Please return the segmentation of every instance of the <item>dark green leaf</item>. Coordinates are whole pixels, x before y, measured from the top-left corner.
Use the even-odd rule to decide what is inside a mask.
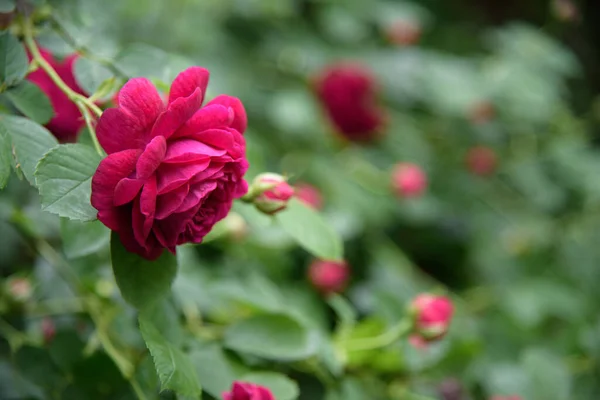
[[[44,349],[28,346],[24,346],[15,355],[15,362],[18,369],[24,377],[42,387],[48,389],[60,387],[62,381],[60,373],[57,366],[53,362],[49,354]]]
[[[17,38],[7,31],[0,31],[0,87],[4,85],[9,87],[14,85],[21,81],[25,76],[27,72],[28,64],[27,56],[24,48]]]
[[[294,400],[298,398],[299,394],[299,389],[297,383],[286,376],[282,374],[274,372],[253,372],[242,377],[241,380],[245,382],[250,382],[269,388],[274,396],[278,400]]]
[[[5,188],[10,176],[12,168],[14,161],[12,154],[12,143],[9,136],[0,128],[0,189]]]
[[[110,230],[99,221],[82,222],[65,218],[61,218],[61,235],[63,242],[63,249],[67,258],[71,259],[86,256],[97,252],[108,245],[110,241]]]
[[[103,82],[112,77],[113,75],[109,69],[98,63],[83,57],[79,57],[76,61],[73,68],[75,78],[80,87],[89,95],[94,94],[99,89]]]
[[[26,116],[40,124],[45,124],[50,121],[54,114],[54,111],[50,100],[44,92],[36,85],[28,81],[23,81],[6,91],[6,95],[10,99],[14,106]]]
[[[294,198],[289,201],[286,209],[275,216],[277,220],[285,231],[289,234],[305,249],[315,256],[322,259],[339,260],[343,259],[343,247],[341,239],[337,233],[329,226],[315,210]]]
[[[151,261],[142,258],[138,255],[127,251],[123,246],[117,234],[113,232],[111,236],[111,257],[114,275],[117,283],[121,291],[123,298],[135,307],[141,309],[151,306],[168,294],[177,270],[177,261],[175,256],[166,250],[158,259]]]
[[[186,396],[192,396],[197,397],[201,395],[201,389],[194,366],[188,357],[182,351],[171,344],[163,337],[157,327],[150,321],[140,316],[139,320],[141,333],[152,356],[161,384],[163,390],[169,389]]]
[[[42,200],[42,210],[74,220],[89,221],[96,219],[97,212],[90,204],[91,190],[91,180],[97,168],[101,158],[93,148],[78,144],[68,144],[57,146],[44,155],[38,164],[35,173],[36,181]]]
[[[15,168],[21,170],[28,181],[35,186],[35,179],[34,175],[35,169],[39,161],[51,148],[55,147],[59,143],[49,131],[40,125],[26,118],[16,116],[4,115],[0,115],[0,133],[9,136],[12,142],[14,158],[16,162]]]
[[[294,360],[306,358],[313,354],[316,350],[318,345],[315,335],[309,331],[295,320],[286,315],[280,314],[262,314],[238,322],[230,326],[225,332],[224,341],[226,347],[241,352],[275,360]]]

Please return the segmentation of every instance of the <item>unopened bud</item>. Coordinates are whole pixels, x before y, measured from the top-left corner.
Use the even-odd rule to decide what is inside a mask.
[[[408,163],[400,163],[395,165],[392,174],[392,184],[398,196],[407,198],[410,197],[418,197],[424,192],[427,186],[427,177],[420,167],[414,164]]]
[[[348,265],[346,262],[342,262],[319,260],[314,260],[309,268],[308,276],[311,283],[318,291],[324,294],[337,293],[343,291],[347,285],[350,274],[350,270]]]
[[[288,184],[283,176],[271,173],[264,173],[255,178],[248,194],[253,197],[253,203],[259,210],[267,214],[274,214],[286,208],[288,201],[294,194],[294,189]]]
[[[496,112],[494,106],[491,102],[487,101],[479,101],[473,105],[469,111],[469,118],[473,124],[480,125],[484,124],[491,121],[495,116]]]
[[[444,380],[438,387],[438,391],[442,400],[462,400],[464,393],[462,385],[460,381],[454,378],[450,378]]]
[[[453,306],[450,300],[443,296],[437,296],[430,294],[419,294],[412,302],[409,309],[414,319],[413,331],[426,341],[433,341],[441,339],[447,333],[453,314]]]
[[[53,340],[55,335],[56,335],[56,328],[54,323],[52,319],[47,317],[45,317],[41,322],[41,327],[43,339],[45,344],[49,344]]]
[[[246,236],[248,232],[248,225],[245,219],[239,214],[235,212],[230,212],[223,222],[225,225],[227,233],[233,240],[238,241],[242,240]]]
[[[401,46],[409,46],[418,43],[421,37],[422,31],[420,24],[415,21],[405,20],[397,20],[388,27],[386,33],[389,41],[394,44]]]
[[[19,302],[24,302],[30,298],[32,293],[32,288],[29,279],[20,277],[16,277],[8,280],[7,283],[7,287],[8,291],[13,299]]]
[[[487,176],[495,172],[497,161],[496,153],[490,148],[483,146],[476,146],[469,150],[466,157],[466,163],[469,171],[476,175],[483,176]]]

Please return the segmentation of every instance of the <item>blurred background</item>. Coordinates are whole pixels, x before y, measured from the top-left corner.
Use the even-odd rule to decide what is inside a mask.
[[[299,369],[269,363],[299,383],[301,399],[353,400],[366,399],[487,399],[494,395],[518,395],[527,400],[596,399],[600,397],[600,154],[597,143],[600,126],[600,3],[592,0],[457,0],[453,1],[311,0],[129,0],[106,2],[88,0],[48,1],[52,16],[39,25],[39,43],[59,56],[78,52],[92,56],[77,61],[74,72],[83,89],[91,93],[110,75],[122,81],[131,76],[147,76],[165,90],[178,72],[193,64],[211,70],[208,98],[224,93],[241,98],[248,112],[247,150],[250,163],[249,179],[261,172],[272,171],[288,175],[292,184],[309,183],[321,192],[324,217],[344,239],[346,259],[352,271],[346,295],[361,317],[357,330],[376,333],[400,319],[410,298],[424,290],[439,289],[451,292],[458,311],[447,339],[420,350],[403,341],[384,352],[360,354],[351,359],[339,393],[330,393],[322,382]],[[42,337],[44,321],[50,318],[63,340],[46,354],[25,354],[23,362],[0,361],[0,398],[117,398],[122,382],[108,357],[89,365],[88,377],[100,373],[104,389],[85,389],[86,381],[62,372],[59,360],[55,379],[80,384],[81,397],[51,396],[29,371],[27,357],[55,363],[76,345],[83,348],[92,323],[76,309],[75,297],[31,247],[37,237],[66,253],[90,288],[109,300],[117,295],[107,259],[108,234],[99,224],[93,236],[75,241],[79,227],[40,211],[37,193],[15,177],[0,195],[0,267],[7,288],[14,279],[25,277],[34,288],[23,304],[5,289],[0,313],[30,335]],[[186,260],[175,283],[173,307],[181,313],[196,309],[216,324],[225,324],[241,316],[283,304],[320,332],[331,330],[335,316],[308,283],[306,270],[312,259],[264,215],[245,205],[235,205],[235,232],[180,254]],[[355,62],[371,74],[378,106],[385,115],[385,125],[372,141],[354,142],[336,131],[316,93],[315,77],[340,62]],[[426,175],[428,186],[420,196],[406,197],[393,191],[392,170],[397,163],[415,163]],[[111,322],[127,348],[139,345],[129,311],[118,301]],[[196,350],[200,365],[216,356],[255,367],[258,361],[205,347]]]

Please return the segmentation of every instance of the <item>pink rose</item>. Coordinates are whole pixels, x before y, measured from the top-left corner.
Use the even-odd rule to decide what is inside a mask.
[[[294,196],[294,189],[286,182],[285,178],[280,175],[271,173],[265,173],[256,177],[253,183],[253,187],[257,187],[262,192],[254,200],[255,206],[261,211],[267,214],[274,214],[286,208],[288,201]],[[262,188],[267,188],[267,190],[261,189]]]
[[[246,194],[248,186],[243,177],[248,167],[245,155],[245,141],[242,135],[247,125],[246,113],[239,99],[224,95],[219,96],[201,108],[210,74],[205,68],[191,67],[179,74],[172,84],[166,106],[155,87],[147,78],[130,79],[118,94],[118,108],[110,108],[104,112],[97,125],[98,140],[108,155],[100,164],[92,180],[92,204],[98,211],[98,219],[118,234],[125,248],[148,259],[157,259],[165,248],[174,253],[176,245],[189,242],[200,243],[216,222],[224,218],[231,209],[233,199]]]
[[[341,262],[321,260],[316,260],[309,266],[308,276],[311,283],[320,293],[327,294],[340,292],[345,289],[350,274],[350,270],[346,262]]]
[[[50,99],[54,112],[53,118],[45,125],[48,129],[59,141],[64,142],[75,141],[79,132],[84,125],[84,121],[80,112],[76,105],[68,98],[66,94],[59,89],[46,73],[43,69],[39,68],[27,75],[27,79],[38,86]],[[71,89],[80,94],[86,95],[76,82],[73,70],[74,63],[79,56],[75,54],[70,55],[61,61],[57,60],[50,52],[40,47],[40,52],[43,58],[52,66],[59,76]]]
[[[441,339],[447,333],[453,314],[453,306],[450,300],[443,296],[437,296],[430,294],[419,294],[412,302],[410,307],[414,317],[414,332],[426,341],[431,341]]]
[[[276,400],[270,390],[264,387],[255,384],[243,382],[234,382],[232,386],[231,392],[227,392],[223,393],[223,400]]]
[[[378,104],[376,99],[378,91],[373,77],[370,71],[361,65],[346,63],[332,65],[321,71],[314,81],[316,92],[333,124],[341,135],[350,140],[357,141],[368,141],[379,135],[385,124],[385,113]]]
[[[423,171],[419,166],[409,163],[399,163],[394,166],[392,173],[392,184],[396,192],[399,197],[418,197],[424,192],[427,187],[427,177]]]
[[[309,184],[305,183],[299,183],[295,185],[295,194],[297,198],[307,205],[314,208],[318,210],[322,209],[323,205],[323,198],[321,194],[317,188]]]

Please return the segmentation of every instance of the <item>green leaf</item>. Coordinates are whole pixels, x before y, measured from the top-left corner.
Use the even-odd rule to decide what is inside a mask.
[[[110,230],[99,221],[83,222],[66,218],[61,218],[61,235],[63,242],[63,249],[67,258],[72,259],[81,257],[92,254],[97,252],[109,244],[110,240]]]
[[[254,372],[243,376],[240,380],[246,382],[250,382],[269,388],[274,396],[278,400],[294,400],[298,398],[299,394],[299,389],[297,383],[281,373],[271,372]]]
[[[14,85],[21,81],[25,76],[27,72],[28,64],[27,56],[24,48],[17,38],[7,31],[0,31],[0,86],[4,85],[9,87]]]
[[[110,79],[113,75],[109,69],[98,63],[83,57],[79,57],[75,62],[73,69],[75,78],[80,87],[89,95],[94,94],[106,80]]]
[[[161,383],[161,388],[164,390],[169,389],[185,396],[190,396],[199,397],[201,394],[201,388],[197,377],[194,366],[188,357],[182,351],[171,344],[162,336],[160,332],[152,322],[140,316],[139,320],[141,332],[152,357]]]
[[[0,129],[0,189],[4,189],[8,182],[11,172],[11,166],[15,163],[12,154],[12,144],[9,136]]]
[[[316,351],[318,344],[316,338],[313,334],[295,320],[286,315],[273,313],[254,316],[231,325],[225,332],[224,341],[225,346],[233,350],[265,358],[277,360],[295,360],[307,358]]]
[[[12,12],[15,8],[15,0],[0,0],[0,13],[7,13]]]
[[[562,359],[556,355],[544,349],[539,349],[533,348],[525,351],[521,364],[525,372],[528,377],[527,394],[524,398],[535,400],[566,400],[572,398],[571,393],[571,386],[572,386],[570,373]]]
[[[10,99],[14,106],[26,116],[40,124],[45,124],[50,121],[54,114],[54,111],[50,100],[44,92],[36,85],[28,81],[21,81],[18,85],[13,87],[6,91],[6,95]]]
[[[341,239],[316,211],[293,197],[289,202],[286,209],[279,213],[275,217],[283,229],[295,239],[302,247],[315,256],[322,259],[339,260],[343,259],[343,247]]]
[[[29,119],[22,117],[7,115],[0,115],[0,133],[10,136],[13,148],[13,154],[16,161],[15,169],[22,171],[25,177],[31,184],[35,186],[35,181],[34,172],[39,161],[50,149],[58,145],[57,141],[47,129]]]
[[[223,350],[219,345],[214,343],[204,345],[200,348],[192,350],[189,355],[194,365],[199,379],[203,389],[215,398],[220,398],[222,393],[229,390],[233,382],[237,377],[234,369]]]
[[[154,78],[165,79],[166,75],[166,65],[168,60],[168,56],[163,50],[143,44],[135,43],[126,48],[118,54],[115,60],[117,67],[129,76],[141,76],[149,78]]]
[[[96,219],[97,212],[90,204],[91,190],[91,180],[100,162],[101,158],[93,148],[78,144],[67,144],[57,146],[49,151],[38,163],[35,173],[36,181],[42,201],[42,210],[74,220],[89,221]]]
[[[113,232],[111,236],[111,256],[113,271],[117,283],[124,299],[138,309],[149,307],[168,294],[172,283],[175,277],[177,269],[177,261],[175,256],[166,250],[158,259],[151,261],[142,258],[136,254],[128,252],[123,246],[117,234]]]

